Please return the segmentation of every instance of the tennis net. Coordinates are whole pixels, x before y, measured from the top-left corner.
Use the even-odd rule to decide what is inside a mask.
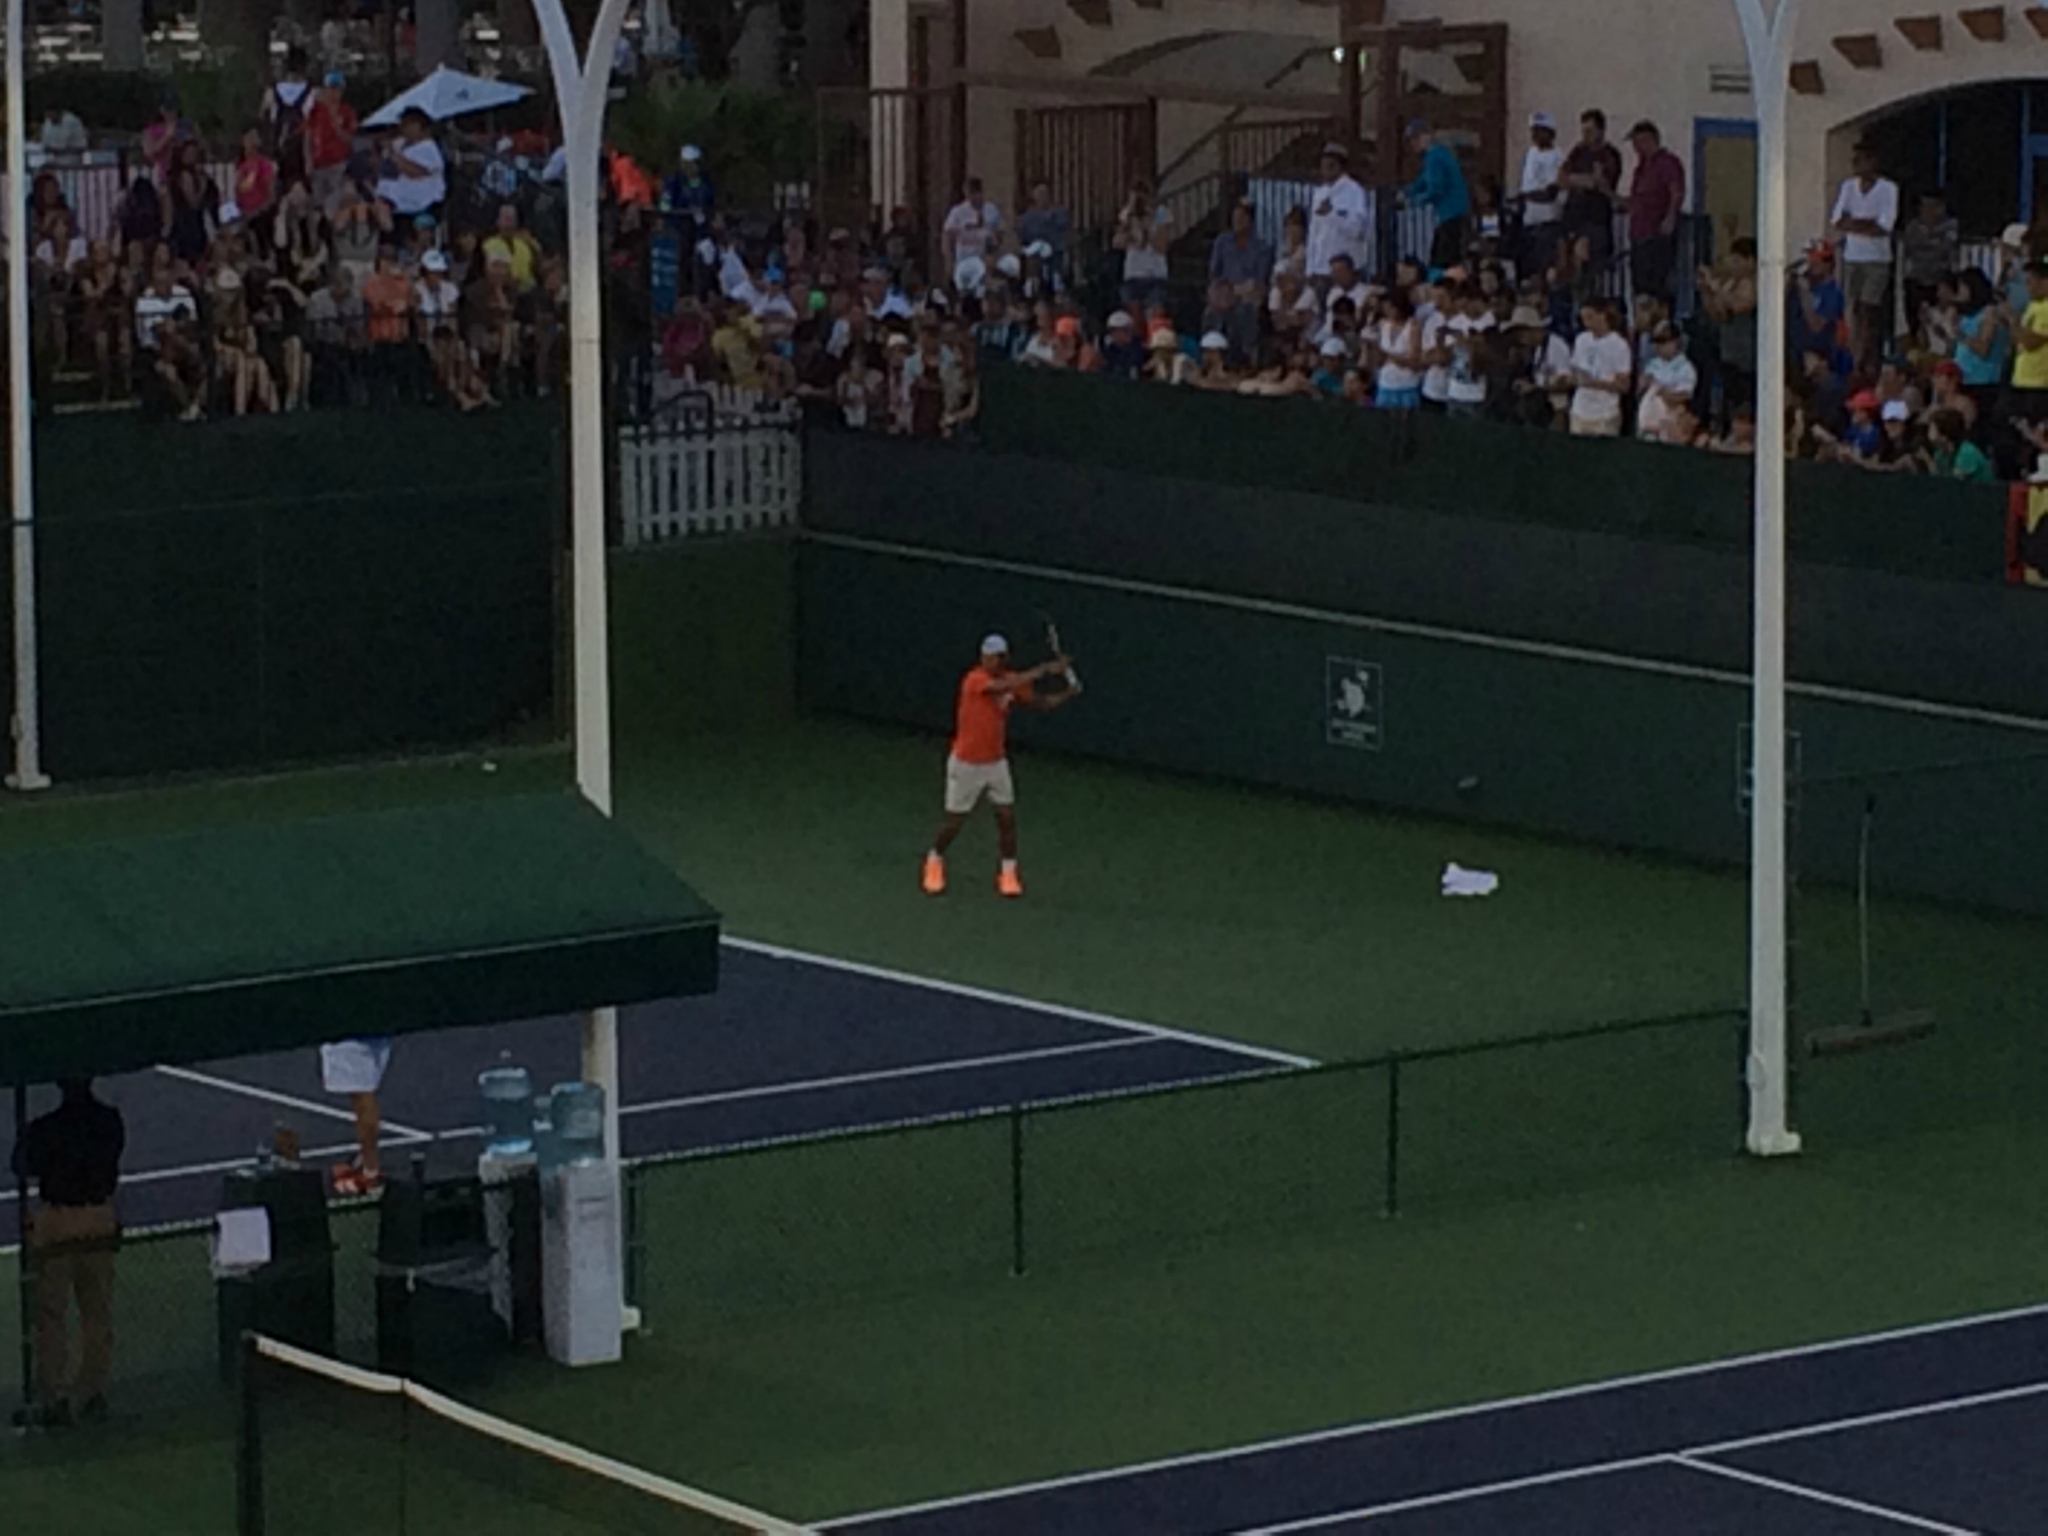
[[[476,1410],[411,1381],[358,1368],[254,1335],[245,1342],[238,1471],[238,1536],[326,1536],[375,1530],[381,1536],[465,1536],[496,1529],[532,1536],[598,1536],[602,1533],[654,1533],[673,1536],[806,1536],[804,1528]]]

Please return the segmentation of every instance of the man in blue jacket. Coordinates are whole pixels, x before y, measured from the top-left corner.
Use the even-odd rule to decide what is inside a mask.
[[[1429,123],[1420,119],[1409,123],[1406,136],[1413,152],[1420,158],[1420,172],[1403,191],[1407,206],[1430,208],[1438,222],[1430,249],[1430,266],[1438,273],[1463,261],[1469,228],[1470,196],[1464,170],[1454,149],[1438,141]]]

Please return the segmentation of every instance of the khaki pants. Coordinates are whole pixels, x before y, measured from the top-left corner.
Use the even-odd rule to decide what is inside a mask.
[[[38,1395],[45,1405],[75,1399],[82,1402],[103,1394],[110,1375],[113,1351],[112,1305],[118,1228],[112,1205],[84,1207],[44,1207],[35,1216],[29,1238],[34,1289],[35,1335]],[[79,1369],[72,1375],[67,1323],[74,1301],[79,1315],[82,1348]]]

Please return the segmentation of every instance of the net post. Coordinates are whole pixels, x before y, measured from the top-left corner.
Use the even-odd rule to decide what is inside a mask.
[[[1399,1166],[1401,1087],[1401,1057],[1393,1056],[1387,1060],[1387,1082],[1385,1168],[1383,1216],[1390,1219],[1399,1215]]]
[[[1012,1104],[1009,1112],[1010,1132],[1010,1169],[1012,1248],[1012,1277],[1022,1277],[1026,1271],[1025,1194],[1024,1136],[1025,1112],[1022,1103]]]
[[[17,1300],[19,1333],[18,1362],[20,1377],[20,1405],[25,1414],[34,1404],[34,1309],[28,1178],[24,1166],[17,1161],[15,1169],[17,1260]],[[13,1088],[13,1121],[18,1138],[25,1134],[28,1123],[28,1092],[26,1083],[16,1083]]]
[[[265,1536],[262,1430],[259,1392],[257,1380],[261,1357],[255,1332],[244,1331],[240,1342],[239,1431],[237,1438],[237,1536]]]

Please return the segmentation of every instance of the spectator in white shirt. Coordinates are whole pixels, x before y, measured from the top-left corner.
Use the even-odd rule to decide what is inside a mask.
[[[1654,351],[1643,367],[1639,388],[1637,436],[1647,441],[1689,445],[1698,427],[1690,408],[1698,383],[1697,371],[1685,352],[1683,334],[1670,320],[1662,321],[1650,335]]]
[[[435,210],[446,199],[447,189],[444,157],[429,133],[429,120],[421,110],[412,107],[403,114],[399,138],[387,144],[376,188],[378,194],[398,215],[409,218]]]
[[[1306,241],[1306,275],[1312,279],[1328,278],[1335,256],[1348,255],[1355,264],[1362,263],[1370,231],[1366,194],[1360,184],[1348,174],[1348,150],[1333,141],[1325,145],[1321,159],[1321,182],[1312,199]]]
[[[1417,318],[1420,323],[1424,372],[1421,389],[1425,409],[1440,413],[1446,409],[1450,397],[1451,349],[1448,328],[1448,285],[1424,284],[1418,290]]]
[[[996,204],[985,197],[980,178],[969,178],[965,183],[962,199],[949,210],[941,227],[946,270],[952,274],[955,288],[977,293],[986,274],[987,262],[999,243],[1002,229],[1002,216]],[[963,280],[962,266],[971,260],[979,263],[971,280]]]
[[[38,139],[41,149],[49,154],[79,153],[89,149],[89,135],[82,121],[76,113],[66,108],[53,104],[47,108]]]
[[[1370,352],[1378,362],[1375,404],[1381,409],[1414,410],[1421,405],[1422,360],[1421,325],[1416,316],[1415,305],[1407,290],[1397,287],[1387,292],[1382,302],[1382,316],[1371,339]]]
[[[1866,143],[1856,146],[1853,175],[1841,184],[1830,221],[1841,242],[1842,284],[1850,315],[1852,351],[1859,367],[1873,366],[1888,335],[1886,316],[1893,264],[1893,235],[1899,219],[1899,190],[1896,184],[1880,175],[1875,148]]]
[[[1486,350],[1492,345],[1496,322],[1488,298],[1476,283],[1465,284],[1456,291],[1455,311],[1448,320],[1447,327],[1450,356],[1447,410],[1452,415],[1477,418],[1485,414],[1488,396],[1488,374]]]
[[[1613,308],[1605,300],[1593,300],[1581,311],[1584,328],[1573,346],[1573,392],[1570,408],[1570,429],[1573,436],[1611,437],[1620,435],[1633,369],[1632,348],[1617,327]]]
[[[1524,155],[1519,186],[1523,232],[1520,271],[1541,273],[1552,259],[1563,212],[1563,195],[1559,182],[1564,156],[1557,143],[1557,127],[1553,115],[1539,110],[1530,117],[1531,142]]]

